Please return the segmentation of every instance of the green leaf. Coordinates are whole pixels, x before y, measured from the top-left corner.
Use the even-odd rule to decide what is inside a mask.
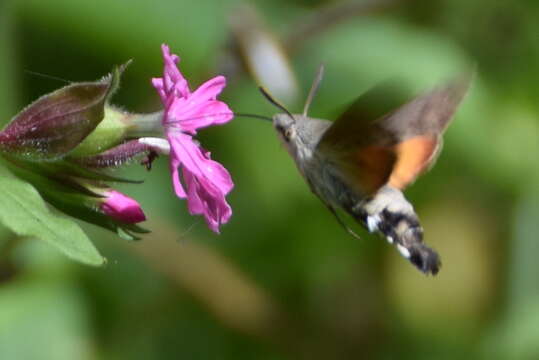
[[[33,236],[44,240],[57,248],[66,255],[74,260],[90,265],[98,266],[104,264],[105,260],[100,254],[85,234],[74,221],[51,213],[38,193],[31,185],[16,178],[5,176],[0,176],[0,221],[18,235],[23,236]]]

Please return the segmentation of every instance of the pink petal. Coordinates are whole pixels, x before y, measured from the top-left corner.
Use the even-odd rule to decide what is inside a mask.
[[[197,214],[205,214],[205,207],[202,200],[199,195],[199,191],[200,187],[196,177],[191,173],[184,168],[183,171],[183,177],[188,187],[189,196],[188,197],[188,207],[189,211],[192,215]]]
[[[219,163],[211,159],[210,152],[203,150],[205,149],[200,148],[202,152],[205,159],[206,168],[210,169],[211,175],[211,181],[219,190],[219,191],[225,195],[229,193],[233,189],[234,185],[231,178],[230,174],[226,168]]]
[[[226,79],[221,75],[209,80],[202,85],[193,93],[187,98],[177,100],[168,110],[172,113],[171,116],[177,121],[181,122],[182,129],[196,130],[196,128],[207,126],[213,124],[226,122],[231,119],[233,114],[226,104],[216,100],[217,96],[226,85]],[[218,117],[219,121],[214,121],[212,117]],[[190,125],[183,124],[189,120]]]
[[[114,190],[110,190],[105,193],[106,198],[101,205],[101,211],[112,218],[125,223],[132,224],[147,220],[140,205],[134,200],[119,192]]]
[[[162,49],[165,66],[163,78],[155,78],[151,80],[154,87],[158,92],[165,107],[165,115],[162,123],[170,126],[172,125],[184,131],[195,134],[197,129],[211,125],[222,124],[231,120],[234,114],[225,103],[216,100],[217,95],[221,92],[226,85],[226,79],[222,76],[218,76],[205,82],[196,91],[191,94],[189,90],[187,82],[179,70],[177,66],[179,59],[176,55],[171,54],[168,46],[162,44]]]
[[[199,214],[204,215],[208,226],[215,232],[219,232],[219,225],[227,222],[231,218],[232,210],[226,201],[225,196],[233,189],[233,183],[227,170],[219,163],[210,159],[210,154],[199,147],[189,135],[177,131],[168,133],[168,137],[171,148],[171,170],[173,174],[173,182],[177,196],[188,199],[188,207],[191,214]],[[178,166],[182,166],[184,182],[187,187],[187,196],[180,181],[178,170]]]
[[[164,73],[163,78],[152,78],[152,84],[159,94],[163,103],[165,104],[170,96],[181,97],[187,97],[191,94],[186,80],[178,69],[177,64],[179,62],[179,58],[177,55],[171,54],[167,45],[163,44],[162,46],[162,50],[164,61]]]
[[[162,102],[165,103],[167,99],[167,94],[164,87],[164,83],[162,78],[153,78],[152,80],[152,84],[155,89],[156,89],[158,93],[161,98]]]
[[[175,159],[192,174],[197,177],[203,177],[216,185],[220,191],[226,194],[233,188],[233,183],[227,170],[219,163],[210,159],[208,153],[203,153],[197,144],[194,143],[191,136],[180,132],[169,132],[168,139],[171,146],[171,159]]]
[[[191,214],[200,214],[204,215],[208,227],[218,234],[219,232],[219,226],[224,223],[228,222],[232,214],[232,210],[226,201],[223,193],[222,193],[215,187],[213,183],[206,181],[202,178],[198,178],[184,169],[184,177],[189,188],[188,203],[188,207]]]
[[[171,159],[177,159],[178,163],[185,167],[197,176],[203,176],[203,170],[199,166],[198,161],[201,156],[197,144],[194,143],[192,137],[179,131],[170,131],[166,134],[171,147],[170,154]]]
[[[162,78],[155,78],[151,81],[160,96],[165,108],[163,119],[166,135],[170,145],[170,167],[174,189],[178,197],[187,198],[189,213],[203,215],[208,225],[214,232],[219,232],[219,226],[230,219],[232,211],[225,198],[234,186],[229,173],[222,165],[210,159],[210,153],[201,148],[192,138],[200,128],[226,123],[233,118],[233,114],[227,104],[216,99],[226,85],[226,79],[221,75],[207,81],[191,94],[186,80],[177,67],[179,59],[176,55],[170,53],[168,46],[162,44],[162,50],[164,61],[164,74]],[[180,166],[182,170],[183,184],[179,172]]]
[[[170,158],[170,168],[173,185],[176,195],[180,198],[187,198],[187,195],[180,180],[179,175],[179,168],[181,164],[180,160],[174,155],[173,155],[171,151]]]
[[[212,101],[207,103],[203,113],[210,114],[206,117],[211,120],[211,125],[220,125],[230,121],[234,115],[232,111],[225,102],[217,101]],[[208,126],[207,124],[203,126]]]
[[[191,94],[191,97],[194,102],[199,103],[204,102],[210,100],[215,100],[218,94],[220,94],[223,89],[226,85],[226,78],[222,76],[217,76],[202,84],[202,85]]]
[[[162,52],[164,60],[164,86],[167,92],[178,91],[179,95],[185,97],[189,96],[190,94],[187,81],[183,76],[179,70],[177,66],[180,60],[178,56],[174,54],[170,54],[169,47],[163,43],[162,48]]]
[[[213,100],[197,106],[198,107],[187,108],[180,102],[177,100],[168,113],[166,123],[169,124],[179,124],[179,128],[184,131],[192,133],[196,133],[196,130],[207,126],[223,124],[229,121],[233,118],[233,114],[229,107],[224,102]]]

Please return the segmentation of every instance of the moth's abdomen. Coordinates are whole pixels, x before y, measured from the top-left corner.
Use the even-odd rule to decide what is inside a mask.
[[[430,273],[434,275],[438,272],[441,264],[437,253],[423,243],[423,230],[416,216],[412,217],[398,212],[394,212],[384,209],[379,216],[378,231],[382,233],[390,243],[394,244],[402,255],[415,265],[420,270],[425,273]]]
[[[392,244],[396,247],[398,251],[421,271],[428,274],[436,274],[441,266],[438,254],[423,243],[423,230],[412,206],[404,197],[401,191],[388,185],[384,186],[376,192],[374,196],[365,198],[345,183],[334,167],[328,166],[328,162],[322,161],[318,164],[313,161],[319,160],[314,158],[312,163],[305,163],[300,170],[305,177],[312,191],[320,197],[325,204],[333,208],[341,207],[351,214],[354,218],[360,222],[371,232],[380,232]]]
[[[441,264],[438,254],[423,243],[423,230],[411,204],[407,201],[399,190],[386,185],[381,189],[370,199],[360,203],[352,209],[353,215],[365,225],[370,232],[379,232],[386,238],[388,242],[394,245],[400,253],[421,271],[427,274],[431,274],[435,275],[439,271]]]

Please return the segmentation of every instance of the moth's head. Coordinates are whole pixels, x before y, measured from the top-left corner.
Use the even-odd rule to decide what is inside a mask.
[[[309,118],[307,115],[308,110],[322,77],[323,71],[323,66],[321,66],[314,81],[305,104],[303,114],[293,114],[284,106],[270,95],[264,88],[259,88],[268,101],[284,112],[273,116],[272,121],[275,129],[281,141],[285,146],[291,155],[297,158],[313,152],[320,138],[324,127],[324,131],[327,127],[324,121]]]
[[[273,116],[273,125],[280,139],[283,144],[291,154],[297,154],[299,149],[309,150],[313,151],[316,146],[327,125],[320,120],[310,118],[300,114],[294,114],[282,113]]]
[[[298,128],[298,122],[297,115],[293,115],[288,113],[281,113],[273,116],[273,124],[276,131],[281,142],[287,150],[289,154],[296,158],[298,155],[298,149],[304,147],[304,146],[300,132]]]
[[[273,125],[279,137],[284,144],[290,143],[296,140],[297,135],[296,124],[296,120],[295,116],[287,113],[281,113],[273,116],[272,121],[273,121]]]

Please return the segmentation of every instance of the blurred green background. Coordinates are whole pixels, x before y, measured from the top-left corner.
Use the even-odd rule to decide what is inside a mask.
[[[74,264],[38,240],[19,240],[0,228],[0,359],[482,359],[539,359],[539,350],[539,94],[539,2],[534,0],[505,2],[452,0],[372,1],[368,12],[364,1],[261,0],[249,3],[266,31],[288,51],[294,76],[287,91],[297,97],[281,98],[291,110],[299,112],[319,62],[326,63],[326,76],[310,112],[311,116],[334,118],[343,105],[377,82],[397,75],[413,96],[470,63],[478,70],[473,85],[445,137],[445,146],[437,165],[407,191],[423,223],[426,241],[440,252],[444,264],[438,277],[424,277],[382,240],[361,230],[362,242],[349,237],[307,188],[268,123],[240,117],[225,126],[201,131],[201,141],[232,173],[236,186],[229,199],[235,214],[218,237],[209,231],[201,219],[188,216],[185,204],[173,196],[166,158],[159,159],[150,174],[135,165],[123,173],[146,180],[143,186],[125,186],[121,189],[140,201],[150,219],[146,225],[154,231],[141,242],[127,243],[90,225],[84,227],[109,263],[102,269]],[[62,82],[34,74],[40,73],[74,81],[98,79],[115,65],[134,59],[113,102],[134,112],[158,111],[160,103],[149,79],[162,73],[161,43],[168,43],[182,58],[181,69],[194,86],[219,73],[227,73],[229,84],[222,96],[234,110],[269,115],[275,112],[256,90],[257,83],[238,59],[243,31],[231,33],[232,24],[243,24],[242,1],[42,0],[0,1],[0,118],[4,124],[24,106],[42,94],[63,86]]]

